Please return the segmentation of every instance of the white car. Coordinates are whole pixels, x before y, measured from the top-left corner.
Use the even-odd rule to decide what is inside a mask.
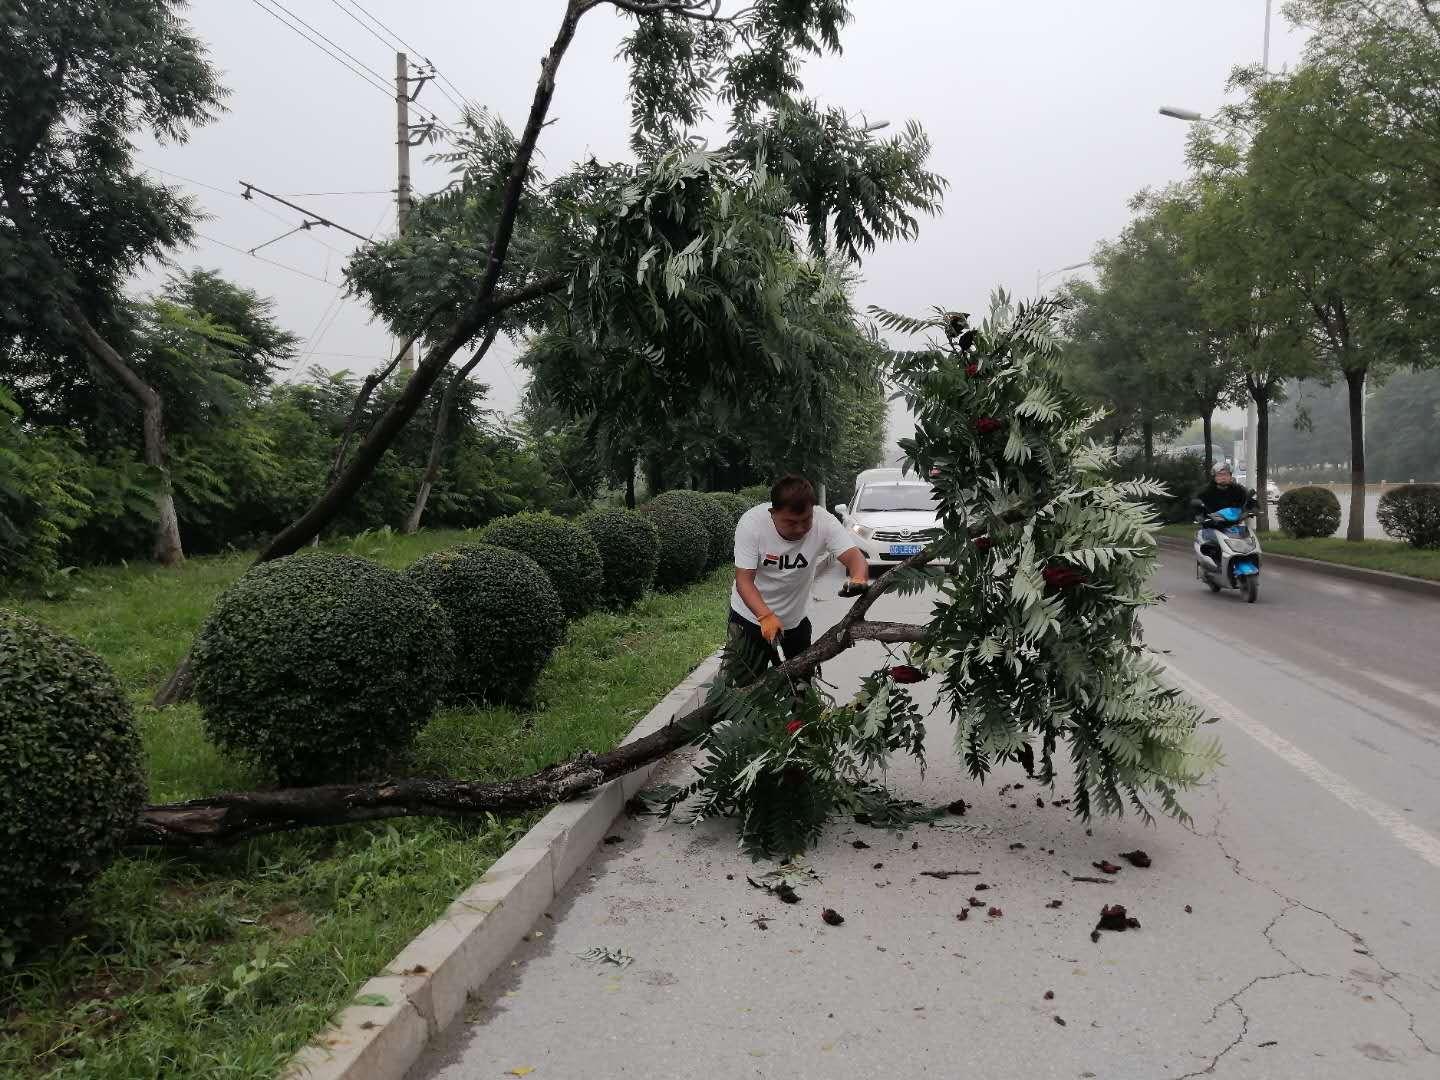
[[[898,469],[867,470],[857,478],[856,490],[850,504],[840,504],[836,509],[842,524],[851,532],[872,568],[893,565],[918,552],[941,531],[934,494],[929,483]]]
[[[1273,479],[1267,479],[1267,503],[1272,506],[1276,504],[1281,496],[1281,491],[1276,483]],[[1243,487],[1249,486],[1246,482],[1246,473],[1242,472],[1238,472],[1234,474],[1236,482]]]

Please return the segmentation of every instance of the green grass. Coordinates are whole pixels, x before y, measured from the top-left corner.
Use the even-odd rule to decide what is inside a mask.
[[[465,821],[415,820],[270,837],[204,856],[135,852],[115,862],[61,935],[16,971],[0,976],[0,1077],[269,1077],[452,899],[479,877],[540,815]],[[726,575],[719,573],[685,592],[647,597],[627,614],[595,614],[575,623],[541,679],[534,710],[449,710],[437,714],[420,738],[412,763],[415,772],[487,779],[522,774],[585,749],[608,749],[724,638]],[[179,572],[137,567],[88,570],[73,578],[74,594],[63,600],[0,599],[84,641],[112,664],[134,698],[149,758],[152,798],[163,802],[257,784],[245,766],[224,759],[205,741],[194,705],[157,712],[144,703],[184,650],[217,594],[249,565],[248,556],[193,559]],[[342,546],[396,567],[461,539],[460,533],[424,532],[414,537],[365,536]]]
[[[1261,535],[1262,549],[1271,554],[1292,556],[1388,572],[1431,580],[1440,580],[1440,550],[1414,548],[1399,542],[1384,540],[1347,541],[1341,538],[1294,539],[1273,531]],[[1167,535],[1190,539],[1195,535],[1194,526],[1166,525],[1161,531]]]

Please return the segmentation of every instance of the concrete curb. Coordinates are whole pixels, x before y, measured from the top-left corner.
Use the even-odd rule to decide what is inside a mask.
[[[609,782],[578,799],[554,807],[435,921],[410,942],[383,971],[360,987],[355,998],[370,997],[385,1004],[346,1006],[318,1036],[291,1059],[282,1075],[287,1080],[402,1080],[432,1040],[460,1017],[470,991],[479,988],[502,963],[602,840],[628,799],[645,786],[657,762]],[[721,660],[719,651],[704,661],[639,722],[623,742],[635,741],[702,703]]]
[[[1440,600],[1440,582],[1393,573],[1288,555],[1267,553],[1263,555],[1265,562],[1272,562],[1281,566],[1361,582]],[[1160,546],[1180,550],[1192,550],[1192,541],[1160,534],[1157,539]]]

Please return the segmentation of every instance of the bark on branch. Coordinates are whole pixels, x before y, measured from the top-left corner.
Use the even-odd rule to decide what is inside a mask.
[[[460,780],[400,779],[371,783],[235,793],[143,809],[130,833],[131,844],[198,849],[224,846],[269,833],[357,823],[400,817],[465,817],[483,813],[512,813],[544,807],[576,796],[614,778],[662,758],[691,741],[719,721],[716,708],[708,702],[645,737],[600,754],[588,753],[524,777],[493,782]],[[928,628],[911,624],[866,620],[863,615],[890,585],[883,577],[859,597],[839,622],[818,637],[809,649],[769,672],[760,682],[779,687],[809,675],[816,667],[863,640],[896,643],[922,641]],[[923,566],[934,557],[927,549],[901,566]]]

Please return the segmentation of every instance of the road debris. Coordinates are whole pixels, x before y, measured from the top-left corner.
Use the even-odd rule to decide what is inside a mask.
[[[965,908],[960,910],[956,915],[957,920],[962,921],[967,921],[969,914],[969,908]]]
[[[1003,916],[1003,909],[993,906],[987,910],[987,915],[992,918],[998,918]]]
[[[1122,905],[1116,904],[1103,906],[1095,931],[1108,930],[1122,932],[1128,929],[1137,929],[1141,927],[1138,919],[1127,914],[1127,909]]]
[[[634,958],[622,948],[612,948],[596,946],[579,955],[580,959],[595,963],[609,963],[623,968],[632,963]]]
[[[618,835],[611,835],[603,838],[603,844],[608,845],[614,845],[622,843],[625,841],[625,837]]]
[[[1041,797],[1037,796],[1035,801],[1037,808],[1041,809],[1045,808],[1045,800]]]
[[[968,898],[968,904],[972,907],[985,907],[985,902],[978,899],[977,897],[972,896]]]
[[[1047,990],[1043,996],[1045,1000],[1054,1000],[1055,995],[1053,990]]]
[[[870,845],[861,839],[856,839],[851,842],[852,847],[857,850],[861,850],[870,848]]]
[[[878,862],[872,865],[872,869],[877,870],[882,869],[884,865],[883,862]]]
[[[1107,874],[1117,874],[1121,868],[1117,865],[1103,859],[1096,862],[1092,862],[1093,867]]]
[[[1026,845],[1022,842],[1014,842],[1009,845],[1009,850],[1022,850],[1026,849]]]
[[[1185,913],[1189,914],[1193,914],[1193,910],[1192,905],[1186,904],[1184,908]]]
[[[972,876],[980,874],[980,870],[925,870],[919,871],[919,876],[926,876],[941,880],[945,880],[953,876]],[[987,886],[981,885],[976,885],[977,890]]]
[[[1146,868],[1150,867],[1152,863],[1151,859],[1145,851],[1138,849],[1133,851],[1121,853],[1120,856],[1130,862],[1133,866],[1141,868]]]
[[[958,799],[946,806],[947,812],[957,816],[963,816],[970,807],[963,799]]]
[[[844,918],[831,908],[823,908],[821,915],[822,919],[827,925],[834,926],[840,926],[845,922]]]
[[[1046,908],[1057,909],[1063,906],[1063,901],[1059,899],[1053,899],[1046,904]]]
[[[1052,1017],[1056,1024],[1063,1027],[1067,1025],[1066,1021],[1061,1017],[1057,1015]]]

